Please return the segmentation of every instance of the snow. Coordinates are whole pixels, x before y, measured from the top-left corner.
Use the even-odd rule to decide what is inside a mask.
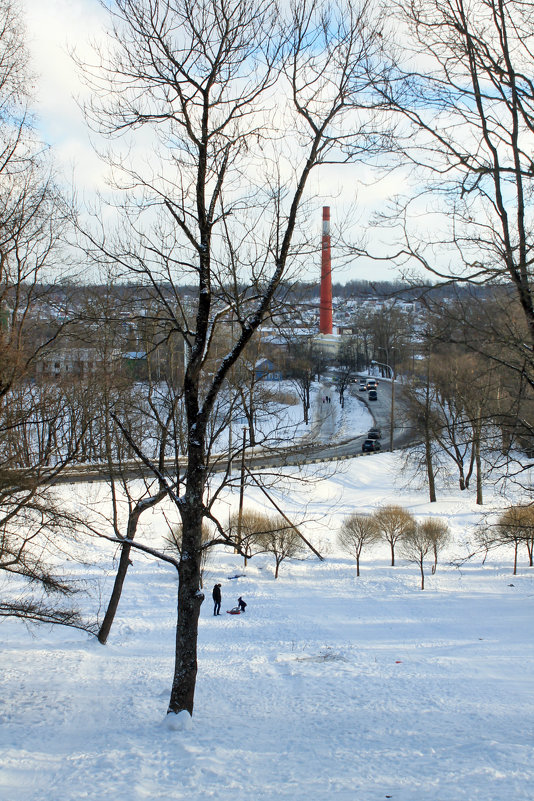
[[[273,580],[273,558],[258,555],[244,568],[240,558],[221,547],[209,559],[205,576],[206,597],[216,581],[222,583],[223,615],[214,618],[210,599],[202,604],[199,634],[199,669],[194,714],[166,715],[172,677],[176,599],[176,570],[141,553],[135,554],[109,643],[104,647],[80,630],[27,626],[9,619],[1,624],[0,689],[0,797],[6,801],[102,801],[169,801],[177,799],[232,801],[368,801],[391,798],[397,801],[525,801],[534,798],[532,748],[534,729],[533,569],[526,566],[526,548],[516,577],[512,575],[512,551],[504,550],[454,566],[453,562],[466,555],[476,522],[506,499],[486,487],[487,506],[477,508],[473,495],[442,487],[436,504],[430,504],[424,492],[408,488],[398,454],[382,453],[349,460],[312,485],[274,486],[271,491],[286,513],[307,518],[301,529],[326,560],[308,556],[282,563],[279,580]],[[387,546],[363,552],[360,578],[356,578],[355,563],[338,549],[335,534],[345,514],[395,502],[407,507],[418,517],[437,515],[448,520],[454,541],[421,592],[417,567],[399,559],[396,568],[389,567]],[[75,567],[91,591],[84,603],[88,617],[106,602],[113,575],[113,553],[104,541],[87,546],[98,557],[93,567]],[[164,528],[160,511],[148,512],[142,535],[154,546]],[[261,491],[247,488],[246,504],[267,505]],[[241,594],[248,604],[245,615],[226,615]],[[77,485],[77,495],[103,496],[102,487]],[[347,415],[335,417],[340,430],[347,422]]]

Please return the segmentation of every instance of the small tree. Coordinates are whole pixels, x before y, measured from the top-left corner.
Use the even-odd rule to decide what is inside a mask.
[[[421,578],[421,589],[424,590],[425,586],[424,561],[429,553],[433,553],[434,557],[433,573],[437,563],[438,553],[444,545],[448,537],[448,525],[442,521],[432,518],[428,518],[421,523],[408,530],[405,534],[402,540],[401,545],[402,554],[407,560],[416,564],[419,566]]]
[[[270,525],[269,530],[262,532],[259,536],[259,540],[263,551],[273,554],[275,561],[275,571],[274,578],[278,579],[279,568],[283,561],[297,556],[301,550],[302,546],[302,540],[297,530],[287,521],[281,516],[269,516]]]
[[[338,535],[338,541],[341,548],[356,559],[357,576],[360,577],[360,559],[362,551],[365,546],[371,545],[381,538],[375,520],[372,516],[360,514],[351,514],[344,521]]]
[[[264,549],[261,539],[261,535],[271,530],[271,521],[268,515],[260,511],[248,509],[242,512],[240,522],[238,513],[234,513],[230,518],[228,532],[229,537],[236,542],[240,542],[241,551],[244,555],[244,564],[257,553],[261,553]]]
[[[432,549],[434,557],[434,561],[432,569],[433,574],[436,571],[439,553],[445,546],[449,539],[449,529],[448,525],[445,521],[435,518],[427,518],[419,525],[427,534],[432,541]]]
[[[513,574],[516,575],[517,571],[517,563],[518,549],[521,543],[526,543],[529,556],[529,565],[532,566],[533,552],[534,526],[534,508],[530,506],[522,506],[511,506],[503,512],[499,518],[495,531],[493,542],[497,545],[505,545],[512,544],[514,547],[514,561]]]
[[[398,542],[406,537],[416,526],[416,522],[411,513],[399,506],[393,505],[388,505],[379,509],[375,514],[374,518],[379,534],[385,541],[389,543],[391,551],[391,565],[395,567],[395,547]]]
[[[520,506],[516,507],[519,514],[523,533],[523,539],[527,548],[530,568],[534,566],[534,507],[529,505],[525,506]]]

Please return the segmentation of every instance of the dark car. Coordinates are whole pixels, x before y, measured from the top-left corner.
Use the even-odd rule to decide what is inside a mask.
[[[376,439],[366,439],[362,445],[362,452],[373,452],[380,451],[381,447],[380,442]]]
[[[368,393],[368,400],[371,401],[377,401],[378,398],[376,389],[370,389]]]
[[[368,439],[372,439],[377,440],[381,438],[382,434],[380,429],[378,428],[371,428],[368,432],[367,437]]]

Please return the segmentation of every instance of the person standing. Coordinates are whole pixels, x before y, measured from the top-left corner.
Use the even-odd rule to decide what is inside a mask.
[[[220,615],[220,611],[222,598],[221,589],[221,584],[219,583],[214,586],[212,593],[212,597],[214,602],[214,610],[213,615]]]

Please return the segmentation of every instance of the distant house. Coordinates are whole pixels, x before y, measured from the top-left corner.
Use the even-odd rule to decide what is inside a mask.
[[[122,354],[122,360],[127,370],[135,379],[142,380],[146,378],[148,370],[147,367],[147,353],[144,351],[132,351]]]
[[[35,363],[35,375],[42,378],[57,379],[69,376],[84,376],[95,373],[103,367],[103,359],[100,351],[95,348],[81,348],[71,347],[55,350],[42,355]],[[108,358],[112,361],[116,361],[118,357],[118,351],[113,351]]]
[[[267,358],[263,358],[257,361],[255,367],[256,380],[278,381],[282,379],[282,374],[279,368],[275,366],[271,360]]]

